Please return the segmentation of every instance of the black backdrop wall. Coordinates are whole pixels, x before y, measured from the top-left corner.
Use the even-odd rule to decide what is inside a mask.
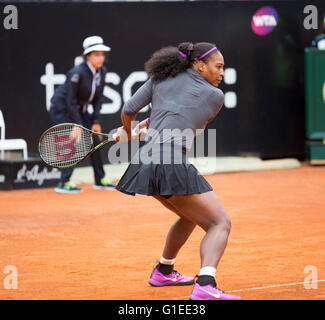
[[[6,122],[6,134],[8,138],[26,138],[30,153],[36,153],[39,136],[51,124],[47,109],[54,85],[64,80],[64,75],[74,64],[75,57],[81,54],[82,39],[90,35],[101,35],[112,50],[107,64],[110,74],[108,75],[102,119],[103,130],[107,132],[120,125],[120,111],[124,101],[145,81],[144,63],[156,49],[184,41],[204,41],[215,42],[224,55],[229,74],[228,81],[219,87],[228,95],[228,104],[206,128],[215,128],[217,132],[217,154],[224,155],[256,154],[264,158],[283,157],[294,157],[303,158],[305,134],[304,113],[304,61],[303,50],[321,30],[305,30],[303,24],[304,17],[303,8],[311,2],[266,1],[262,2],[224,2],[102,3],[14,3],[18,10],[18,30],[7,30],[0,23],[0,106]],[[254,13],[263,6],[273,6],[279,17],[277,28],[267,35],[261,37],[252,31],[251,22]],[[325,11],[325,3],[312,1],[317,6],[319,18]],[[2,12],[6,4],[0,2],[0,20],[6,17]],[[138,120],[147,117],[150,112],[139,113]]]

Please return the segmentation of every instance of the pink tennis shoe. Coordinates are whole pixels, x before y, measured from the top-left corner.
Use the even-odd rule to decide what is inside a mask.
[[[190,300],[242,300],[241,297],[233,295],[228,294],[221,290],[209,284],[210,285],[201,286],[197,283],[196,283],[193,289],[192,293],[190,297]]]
[[[162,274],[157,267],[158,264],[154,267],[148,282],[150,285],[155,287],[170,286],[179,286],[190,285],[194,284],[195,278],[191,277],[184,276],[180,274],[174,269],[171,274],[166,275]],[[238,296],[228,294],[212,285],[208,285],[202,286],[197,283],[195,283],[194,287],[189,299],[192,300],[242,300],[242,298]]]
[[[175,269],[171,274],[166,275],[162,274],[158,269],[159,268],[155,267],[154,268],[150,277],[148,281],[151,286],[159,287],[164,286],[177,286],[190,285],[194,283],[194,277],[189,277],[180,275]]]

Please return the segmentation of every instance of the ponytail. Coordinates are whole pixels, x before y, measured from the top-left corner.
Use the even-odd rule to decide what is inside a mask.
[[[172,46],[165,47],[155,52],[152,56],[145,64],[145,70],[153,80],[157,82],[165,80],[169,77],[173,77],[189,68],[193,65],[195,61],[199,59],[205,62],[207,61],[212,52],[200,58],[205,53],[215,47],[215,44],[207,43],[203,42],[194,44],[190,42],[186,42],[179,44],[177,48]]]

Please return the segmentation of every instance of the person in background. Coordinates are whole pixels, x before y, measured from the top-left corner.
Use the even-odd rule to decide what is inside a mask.
[[[325,50],[325,15],[324,13],[322,24],[322,29],[321,27],[322,33],[317,36],[312,42],[312,43],[311,47],[320,50]]]
[[[105,86],[105,75],[107,71],[106,67],[103,65],[107,56],[107,52],[111,51],[111,48],[103,44],[103,39],[98,36],[90,36],[85,39],[83,43],[83,52],[84,62],[68,71],[65,83],[59,86],[56,90],[51,100],[50,112],[50,116],[54,124],[69,122],[76,123],[97,132],[101,132],[101,126],[99,120],[99,116],[102,103],[104,84]],[[115,189],[115,185],[109,180],[105,176],[100,150],[98,150],[91,155],[91,163],[94,170],[95,182],[94,189]],[[79,193],[83,191],[70,181],[71,176],[73,172],[73,168],[62,169],[60,182],[54,190],[59,193]],[[88,104],[92,104],[93,108],[93,114],[89,113],[88,108]],[[94,135],[94,144],[99,144],[99,136]]]

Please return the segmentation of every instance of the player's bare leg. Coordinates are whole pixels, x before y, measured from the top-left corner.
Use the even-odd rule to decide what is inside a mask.
[[[196,224],[183,217],[180,211],[173,207],[164,197],[158,196],[154,196],[157,200],[161,202],[164,206],[175,213],[180,216],[174,223],[170,229],[168,233],[162,257],[160,262],[154,268],[150,277],[149,282],[152,286],[160,286],[183,285],[192,285],[194,282],[194,277],[190,277],[184,276],[174,270],[174,263],[176,256],[180,249],[186,241],[194,229]]]
[[[169,203],[177,210],[181,212],[182,216],[202,227],[207,232],[201,242],[200,250],[201,260],[201,270],[192,292],[190,299],[195,300],[241,300],[240,297],[228,294],[218,288],[215,279],[216,268],[223,254],[226,247],[231,227],[231,222],[225,210],[213,191],[200,194],[186,195],[174,195],[168,199]]]
[[[181,211],[177,210],[166,198],[159,196],[153,196],[167,208],[178,215],[179,217],[174,223],[171,227],[167,235],[166,241],[162,256],[167,259],[174,259],[177,255],[179,251],[191,234],[196,226],[196,223],[189,221],[186,217],[182,215]]]
[[[213,191],[202,193],[203,194],[183,195],[173,195],[168,201],[176,210],[181,212],[182,216],[202,227],[206,232],[206,234],[202,240],[200,249],[201,259],[201,267],[208,266],[212,266],[217,267],[220,260],[226,247],[231,227],[231,222],[225,210]]]

